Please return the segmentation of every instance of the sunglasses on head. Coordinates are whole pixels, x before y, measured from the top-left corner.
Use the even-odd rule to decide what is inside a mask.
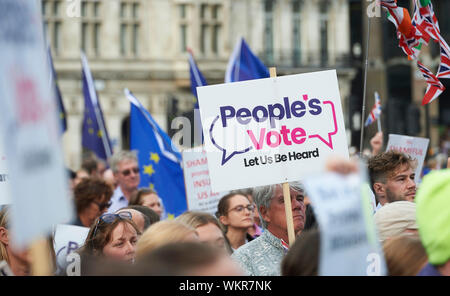
[[[94,238],[95,237],[98,226],[101,222],[103,223],[110,224],[119,219],[124,220],[124,219],[128,220],[132,220],[132,216],[131,212],[125,211],[124,211],[117,214],[113,213],[107,213],[100,216],[97,221],[93,234],[92,238]]]
[[[135,168],[125,170],[121,172],[124,176],[127,176],[131,174],[131,170],[132,171],[136,174],[140,173],[139,172],[139,168],[137,167],[133,167]]]

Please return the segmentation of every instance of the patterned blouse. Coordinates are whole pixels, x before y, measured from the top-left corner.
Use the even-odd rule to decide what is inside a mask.
[[[232,257],[240,266],[247,275],[254,276],[279,276],[281,273],[281,262],[287,251],[286,244],[283,245],[282,240],[276,237],[266,229],[265,229],[261,236],[246,244],[237,249],[232,255]]]

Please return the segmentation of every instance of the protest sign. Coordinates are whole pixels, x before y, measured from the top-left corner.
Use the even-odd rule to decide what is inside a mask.
[[[0,139],[0,206],[2,205],[9,204],[11,203],[10,194],[9,181],[9,177],[7,167],[7,159],[5,153],[3,152],[3,148],[2,139]]]
[[[14,275],[11,270],[7,262],[5,261],[0,261],[0,276],[14,276]]]
[[[0,58],[0,108],[2,112],[0,119],[0,133],[7,158],[11,193],[13,197],[11,210],[12,238],[19,247],[27,245],[38,237],[47,235],[51,232],[53,225],[71,220],[73,211],[69,198],[68,182],[64,166],[59,135],[59,128],[54,93],[49,87],[48,79],[49,75],[48,63],[43,35],[40,5],[38,1],[16,0],[2,0],[0,4],[0,43],[2,47]]]
[[[195,148],[193,149],[189,149],[182,151],[183,167],[187,198],[188,210],[193,211],[198,211],[210,213],[214,216],[217,209],[217,205],[220,200],[227,192],[222,192],[218,193],[211,190],[209,173],[206,153],[203,149],[201,150]]]
[[[310,177],[304,180],[304,184],[320,226],[320,249],[319,274],[329,276],[340,276],[385,275],[386,268],[382,252],[377,238],[375,225],[373,219],[373,210],[370,204],[369,188],[361,181],[361,177],[355,174],[347,176],[338,175],[334,173],[328,173],[319,177]]]
[[[309,174],[321,171],[328,156],[334,154],[348,158],[348,150],[336,72],[335,70],[277,77],[201,87],[197,88],[199,101],[212,188],[216,192],[299,180]]]
[[[63,270],[68,263],[66,259],[69,254],[75,251],[83,245],[86,239],[89,232],[89,228],[71,225],[60,224],[56,226],[54,237],[54,248],[56,256],[56,260],[57,266],[59,270]]]
[[[415,172],[415,180],[416,184],[420,182],[421,178],[421,174],[424,161],[426,156],[429,143],[429,139],[416,137],[407,136],[403,135],[389,134],[389,138],[387,146],[386,151],[393,150],[398,151],[404,153],[408,155],[417,161],[417,166]]]

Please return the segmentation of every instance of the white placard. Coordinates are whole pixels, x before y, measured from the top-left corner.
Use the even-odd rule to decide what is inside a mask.
[[[7,159],[6,155],[3,151],[3,147],[2,140],[0,137],[0,206],[3,205],[10,204],[11,202],[10,193],[9,176],[7,166]]]
[[[27,245],[38,237],[49,234],[55,224],[66,223],[72,219],[73,211],[69,197],[68,183],[64,166],[59,135],[59,126],[54,95],[48,85],[49,73],[47,56],[43,35],[40,1],[18,0],[2,0],[0,4],[0,42],[1,46],[0,63],[0,109],[2,113],[0,117],[0,133],[7,157],[12,201],[11,215],[12,225],[12,238],[18,247]]]
[[[57,266],[59,270],[64,270],[67,264],[66,257],[71,253],[75,251],[83,245],[86,239],[89,232],[89,228],[71,225],[65,225],[61,224],[56,226],[54,237],[54,250],[55,250]]]
[[[11,270],[9,266],[6,261],[0,261],[0,276],[14,276],[14,275]]]
[[[211,190],[208,164],[206,153],[203,149],[195,148],[193,149],[189,149],[182,151],[183,165],[183,170],[184,174],[187,198],[188,210],[195,211],[206,212],[214,216],[217,211],[217,205],[220,200],[227,192],[222,192],[218,193]]]
[[[224,191],[299,180],[310,174],[322,171],[327,157],[333,154],[348,158],[348,149],[336,71],[326,71],[277,77],[201,87],[197,88],[212,188],[215,191]]]
[[[352,276],[375,275],[385,275],[386,267],[373,220],[373,210],[370,204],[369,187],[361,182],[361,177],[357,175],[343,176],[332,173],[328,173],[320,176],[310,177],[304,180],[304,184],[320,226],[320,249],[319,274],[327,276]]]
[[[414,137],[408,136],[403,135],[389,134],[389,138],[387,146],[386,151],[393,150],[405,153],[417,161],[417,166],[415,172],[415,180],[416,184],[420,182],[421,178],[421,174],[424,161],[426,156],[429,143],[429,139],[425,138]]]

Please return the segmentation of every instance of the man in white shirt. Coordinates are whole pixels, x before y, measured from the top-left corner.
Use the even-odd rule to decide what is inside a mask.
[[[122,208],[127,206],[132,195],[138,188],[140,181],[140,169],[139,169],[137,156],[135,151],[121,151],[114,154],[110,161],[110,165],[118,185],[111,199],[112,205],[108,208],[108,213],[113,213]]]

